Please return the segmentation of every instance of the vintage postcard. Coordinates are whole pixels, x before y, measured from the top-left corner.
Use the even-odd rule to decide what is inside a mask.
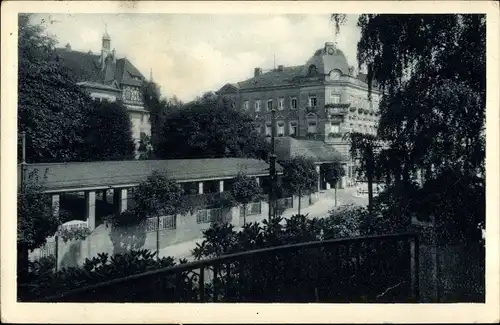
[[[2,207],[1,314],[4,322],[229,323],[315,322],[342,323],[402,322],[409,323],[499,322],[499,211],[499,5],[492,1],[296,1],[292,2],[186,1],[7,1],[2,3]]]

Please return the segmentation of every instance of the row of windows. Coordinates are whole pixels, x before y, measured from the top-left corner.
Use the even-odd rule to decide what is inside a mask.
[[[307,133],[317,133],[317,129],[318,121],[315,119],[307,119]],[[298,135],[298,121],[290,121],[288,124],[288,133],[290,136],[294,136]],[[276,121],[276,132],[277,136],[281,136],[285,135],[285,121]],[[272,125],[270,122],[266,122],[265,127],[265,135],[270,137],[272,130]],[[336,133],[340,132],[340,124],[332,123],[331,122],[330,131]],[[259,133],[261,126],[257,127]]]
[[[358,124],[360,125],[350,123],[349,126],[350,129],[367,133],[376,133],[377,127],[375,126],[364,125]],[[288,135],[293,136],[298,135],[298,121],[290,121],[288,124]],[[286,126],[284,121],[276,121],[276,136],[285,136],[285,126]],[[307,133],[317,133],[317,120],[311,119],[307,121]],[[341,132],[340,125],[341,124],[332,122],[330,125],[330,129],[326,132],[333,133],[337,133],[337,134]],[[265,127],[265,136],[271,136],[272,130],[272,126],[270,122],[266,122]],[[262,126],[258,126],[256,131],[260,132]]]
[[[291,97],[289,101],[288,106],[291,110],[297,109],[298,105],[298,97]],[[329,102],[332,103],[337,104],[341,102],[341,96],[335,93],[331,93]],[[308,99],[308,107],[317,107],[317,99],[316,95],[310,95]],[[285,110],[285,97],[280,97],[282,98],[278,98],[277,105],[278,110]],[[261,111],[261,100],[254,100],[253,105],[255,112]],[[273,99],[268,99],[266,102],[266,108],[269,112],[273,107],[274,103]],[[243,110],[249,110],[250,106],[250,101],[246,99],[243,103]]]

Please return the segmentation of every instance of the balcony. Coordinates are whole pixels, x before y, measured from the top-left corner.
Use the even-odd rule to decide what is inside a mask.
[[[334,104],[326,104],[325,107],[325,111],[327,114],[336,116],[337,115],[342,115],[340,116],[347,115],[350,104],[348,103],[338,103]]]
[[[231,254],[212,259],[192,262],[117,279],[45,298],[36,300],[42,302],[179,302],[256,302],[260,303],[279,302],[363,303],[367,302],[390,303],[419,302],[419,243],[417,234],[404,233],[395,235],[372,236],[317,241],[273,247]]]

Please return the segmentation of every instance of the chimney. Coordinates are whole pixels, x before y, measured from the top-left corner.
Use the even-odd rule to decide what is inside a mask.
[[[262,68],[258,68],[258,67],[254,69],[254,77],[257,77],[261,75],[262,73]]]
[[[68,42],[65,46],[65,48],[67,51],[71,51],[71,47],[69,43]]]
[[[276,70],[280,71],[284,71],[284,66],[282,65],[278,65],[278,69]]]

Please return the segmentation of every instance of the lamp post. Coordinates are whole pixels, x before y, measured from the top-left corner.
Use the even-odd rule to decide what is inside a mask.
[[[276,174],[276,166],[275,143],[275,134],[276,130],[275,125],[275,117],[276,111],[274,107],[271,111],[271,143],[270,166],[270,179],[269,204],[269,221],[271,221],[275,216],[276,211],[274,194],[275,190]]]

